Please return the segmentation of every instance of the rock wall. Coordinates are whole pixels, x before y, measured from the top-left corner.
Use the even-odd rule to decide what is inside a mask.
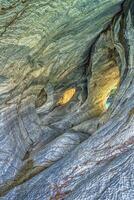
[[[134,200],[134,78],[134,0],[49,0],[45,1],[25,0],[14,0],[10,1],[0,0],[0,200],[7,200],[89,200],[107,200]]]

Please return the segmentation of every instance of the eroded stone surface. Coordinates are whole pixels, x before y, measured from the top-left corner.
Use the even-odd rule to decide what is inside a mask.
[[[20,1],[13,0],[9,2],[1,0],[0,5],[0,107],[0,200],[33,200],[37,199],[54,200],[63,200],[114,199],[129,200],[134,199],[134,169],[133,155],[134,151],[134,67],[134,2],[130,0],[123,1],[119,0],[99,0],[41,1],[32,1],[28,0]],[[117,88],[110,108],[106,109],[105,104],[111,90]]]

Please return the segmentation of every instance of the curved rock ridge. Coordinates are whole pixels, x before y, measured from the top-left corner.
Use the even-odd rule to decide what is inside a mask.
[[[18,0],[6,1],[0,0],[0,7],[0,200],[97,200],[134,200],[134,194],[134,0],[58,0],[52,1]]]

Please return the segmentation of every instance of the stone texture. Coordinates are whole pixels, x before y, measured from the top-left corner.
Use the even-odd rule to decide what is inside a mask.
[[[134,100],[134,0],[53,0],[43,1],[18,0],[6,1],[0,0],[0,199],[5,200],[67,200],[88,200],[105,199],[134,200]],[[112,98],[107,108],[107,100],[113,89],[117,90]]]

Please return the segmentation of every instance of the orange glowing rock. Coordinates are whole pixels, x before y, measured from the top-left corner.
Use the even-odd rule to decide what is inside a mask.
[[[118,88],[120,80],[120,75],[118,66],[112,66],[114,67],[104,70],[103,70],[99,73],[93,73],[93,75],[90,82],[89,95],[90,93],[90,105],[92,109],[93,107],[93,112],[97,113],[101,113],[107,109],[108,107],[106,103],[111,91]]]
[[[71,100],[74,95],[76,91],[76,89],[75,88],[71,88],[67,90],[66,90],[61,97],[58,102],[59,105],[63,105],[67,103]]]

